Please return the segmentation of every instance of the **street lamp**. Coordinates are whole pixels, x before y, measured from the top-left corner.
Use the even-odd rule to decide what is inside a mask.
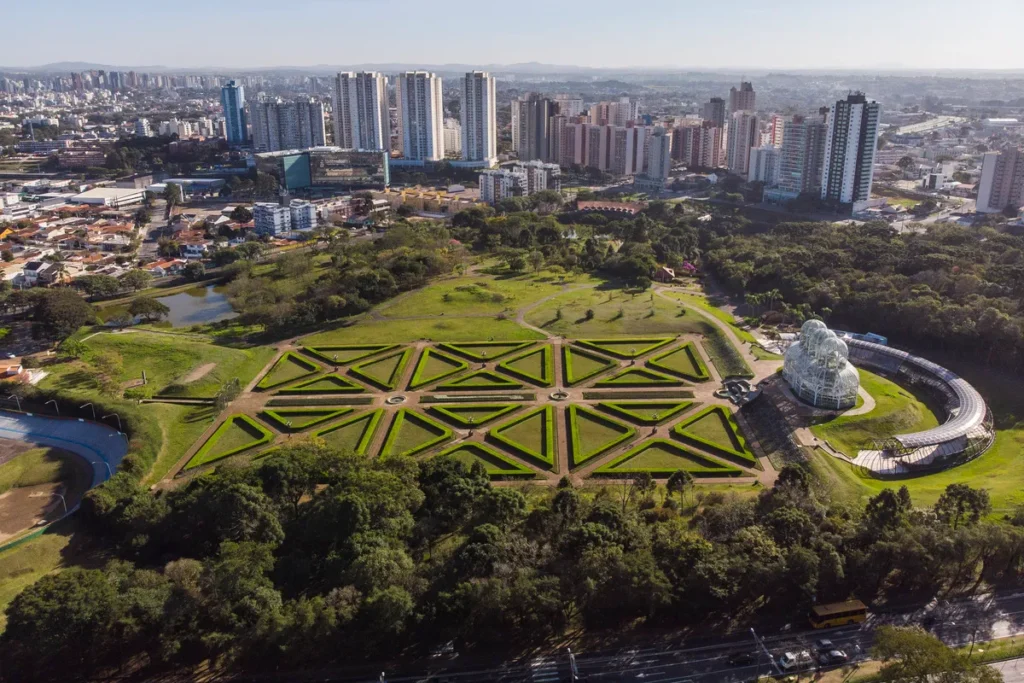
[[[114,413],[112,413],[104,416],[100,419],[106,419],[112,416],[116,418],[117,419],[118,427],[118,431],[122,431],[120,418],[119,418],[118,414]]]
[[[58,418],[60,414],[59,411],[59,406],[56,401],[57,400],[49,400],[44,403],[44,405],[49,405],[47,404],[53,403],[57,414]]]
[[[79,407],[80,410],[85,408],[86,407],[90,407],[92,412],[92,417],[94,421],[96,420],[96,416],[95,409],[94,405],[90,402],[90,403],[83,404],[83,405]]]
[[[15,399],[17,406],[18,411],[21,412],[20,399],[21,398],[17,395],[13,394],[9,396],[8,395],[8,400],[13,399],[11,398]]]
[[[68,514],[68,510],[65,497],[61,494],[57,493],[52,494],[60,498],[62,502],[65,516]]]

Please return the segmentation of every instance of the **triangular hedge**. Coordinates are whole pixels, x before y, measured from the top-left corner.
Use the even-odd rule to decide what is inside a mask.
[[[358,379],[363,380],[385,391],[394,391],[398,386],[412,353],[412,349],[406,349],[350,367],[348,372]]]
[[[570,405],[567,410],[569,428],[571,436],[572,462],[573,466],[578,466],[587,461],[608,451],[636,435],[636,429],[581,405]]]
[[[693,381],[698,382],[710,379],[710,374],[697,349],[693,342],[688,342],[680,346],[658,355],[648,360],[646,366]]]
[[[600,476],[624,476],[644,472],[659,478],[666,478],[679,469],[686,471],[695,477],[733,477],[745,475],[744,471],[710,457],[690,451],[675,443],[664,439],[653,439],[640,444],[608,463],[595,470],[593,474]]]
[[[666,338],[603,339],[577,340],[577,344],[583,347],[621,359],[628,360],[638,358],[647,354],[672,342],[674,338]]]
[[[354,408],[344,407],[335,408],[331,407],[323,408],[310,407],[306,408],[265,408],[262,412],[262,416],[280,431],[293,432],[298,432],[343,416],[353,412]]]
[[[489,370],[479,370],[470,374],[448,382],[435,387],[435,391],[459,391],[482,390],[514,390],[523,388],[522,384],[510,380]]]
[[[301,348],[303,352],[331,365],[346,365],[397,348],[398,344],[367,344],[363,345],[321,345]]]
[[[362,393],[366,391],[364,387],[339,374],[331,373],[282,389],[276,392],[280,395],[302,394],[311,395],[326,395]]]
[[[692,401],[636,401],[632,402],[600,402],[598,407],[619,417],[625,418],[638,424],[652,426],[666,422],[677,415],[693,407],[696,403]]]
[[[420,356],[408,386],[409,390],[416,390],[439,381],[468,369],[470,365],[465,361],[431,348],[425,348]]]
[[[409,409],[402,408],[396,412],[388,431],[381,453],[382,457],[398,455],[409,456],[417,454],[429,449],[447,440],[453,436],[453,431],[446,426],[426,416]]]
[[[347,447],[355,454],[366,455],[378,426],[385,412],[381,409],[377,409],[349,417],[342,421],[328,426],[314,433],[315,436],[320,438],[336,449],[343,450]]]
[[[531,341],[521,342],[506,342],[494,341],[489,342],[446,343],[438,344],[439,348],[458,354],[477,362],[485,362],[506,356],[526,348],[535,343]]]
[[[750,450],[731,411],[721,405],[711,405],[674,427],[673,432],[680,438],[715,453],[737,461],[747,466],[758,466],[757,459]]]
[[[304,358],[290,351],[283,354],[260,380],[255,387],[260,390],[271,389],[315,374],[321,370],[319,365],[308,359]]]
[[[597,388],[636,387],[674,387],[683,385],[681,380],[652,370],[640,367],[629,367],[610,377],[596,382],[593,386]]]
[[[518,455],[535,461],[547,469],[552,469],[556,466],[555,417],[553,407],[549,405],[536,408],[494,428],[489,432],[488,437],[509,449]],[[529,433],[534,427],[538,430],[536,434]]]
[[[536,476],[535,472],[517,461],[499,452],[486,444],[473,442],[464,442],[447,448],[435,457],[451,456],[469,465],[475,461],[482,463],[490,477],[499,479],[504,478],[532,478]]]
[[[472,429],[483,425],[520,408],[522,404],[507,404],[503,403],[493,404],[482,404],[434,405],[430,407],[429,411],[461,427]]]
[[[551,345],[545,345],[501,362],[497,365],[498,369],[520,379],[542,387],[550,387],[554,385],[555,380],[554,359]]]
[[[563,376],[566,385],[572,386],[583,382],[617,365],[615,362],[597,354],[567,345],[562,347],[563,353]]]

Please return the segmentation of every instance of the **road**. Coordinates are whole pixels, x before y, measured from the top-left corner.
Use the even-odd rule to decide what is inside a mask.
[[[1018,658],[993,664],[992,667],[999,671],[1003,676],[1004,683],[1024,683],[1024,658]]]
[[[936,116],[936,117],[916,124],[912,124],[898,128],[893,132],[898,135],[922,133],[964,123],[968,120],[962,117],[948,116]]]
[[[862,625],[815,631],[759,633],[767,650],[775,657],[787,652],[806,650],[814,654],[816,639],[826,638],[856,661],[865,660],[873,643],[874,629],[882,625],[926,624],[934,634],[951,646],[963,646],[975,642],[1024,634],[1024,592],[993,595],[988,594],[960,601],[929,605],[902,612],[874,614]],[[576,653],[575,659],[581,679],[594,683],[637,681],[651,683],[737,683],[773,673],[768,657],[758,648],[749,632],[738,634],[698,648],[680,642],[679,647],[636,648],[613,651]],[[571,681],[569,654],[564,653],[490,669],[460,664],[458,657],[449,661],[438,660],[425,672],[415,675],[386,675],[388,683],[426,683],[432,681],[450,681],[454,683],[474,683],[488,681],[512,683]],[[1024,660],[1014,660],[1000,665],[1008,683],[1024,683]],[[754,665],[730,666],[729,659],[739,653],[754,656]],[[351,681],[377,679],[338,677],[318,673],[316,680]]]

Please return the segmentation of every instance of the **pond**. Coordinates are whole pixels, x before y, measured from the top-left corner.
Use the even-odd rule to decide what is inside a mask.
[[[224,287],[212,285],[198,287],[176,294],[158,298],[163,303],[170,309],[166,320],[170,322],[172,327],[185,327],[193,325],[210,323],[229,319],[237,317],[238,313],[234,311],[224,293]]]

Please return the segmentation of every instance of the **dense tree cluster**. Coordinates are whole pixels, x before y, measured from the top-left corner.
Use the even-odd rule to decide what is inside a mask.
[[[302,442],[254,465],[224,467],[157,498],[123,476],[87,495],[83,518],[91,534],[105,543],[112,560],[104,569],[71,569],[43,578],[13,600],[0,646],[4,667],[32,680],[125,666],[190,667],[207,660],[260,671],[376,660],[454,640],[463,648],[512,649],[543,645],[570,627],[613,629],[636,623],[673,626],[726,623],[761,610],[798,615],[816,600],[927,596],[990,582],[1018,582],[1024,575],[1024,528],[981,522],[989,506],[985,494],[961,485],[951,487],[933,509],[915,509],[906,489],[882,491],[862,509],[831,502],[803,468],[785,468],[776,487],[751,499],[693,492],[692,481],[680,474],[662,495],[649,477],[585,492],[566,486],[527,499],[519,490],[492,487],[484,471],[443,456],[419,463],[407,458],[367,459]]]
[[[974,231],[954,225],[930,225],[924,233],[898,234],[887,224],[841,225],[810,223],[780,224],[766,234],[709,234],[704,263],[723,285],[737,295],[778,290],[788,307],[820,315],[836,325],[879,333],[919,349],[943,349],[968,352],[987,361],[1019,369],[1024,358],[1024,239],[987,228]]]

